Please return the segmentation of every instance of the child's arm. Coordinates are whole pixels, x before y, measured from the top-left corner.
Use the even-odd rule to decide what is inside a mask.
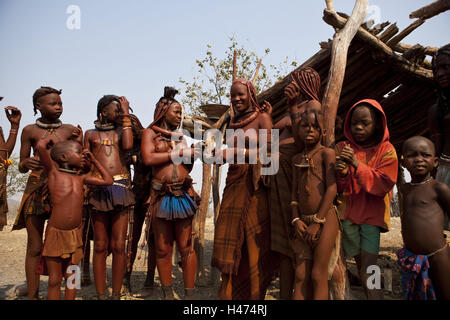
[[[363,190],[370,194],[383,197],[393,188],[397,180],[398,166],[398,161],[395,149],[391,144],[383,155],[381,160],[376,163],[374,167],[365,164],[356,159],[352,148],[348,146],[344,147],[343,151],[341,152],[340,157],[354,168],[354,176]]]
[[[89,174],[85,175],[83,183],[85,184],[103,186],[112,185],[113,183],[113,178],[111,175],[101,164],[89,150],[85,149],[83,152],[83,156],[87,158],[98,170],[101,175],[101,178],[92,176]]]
[[[131,124],[131,120],[129,112],[129,101],[123,96],[122,95],[119,99],[120,106],[122,115],[124,118],[124,122],[122,127],[121,140],[121,146],[123,151],[127,151],[132,150],[133,146],[133,136]]]
[[[16,143],[19,126],[20,126],[21,114],[20,110],[18,108],[11,106],[7,106],[9,107],[5,107],[5,111],[7,118],[11,125],[11,128],[9,136],[6,142],[6,147],[9,155],[11,155]],[[8,112],[11,111],[11,113]]]
[[[299,217],[300,215],[299,210],[299,206],[297,194],[298,186],[298,180],[297,171],[295,167],[295,155],[292,161],[293,183],[291,195],[292,202],[290,203],[291,207],[291,224],[293,227],[297,236],[301,239],[306,229],[306,225]]]
[[[328,211],[332,205],[337,193],[336,177],[334,168],[335,160],[335,153],[333,149],[325,148],[322,154],[322,159],[324,163],[325,172],[324,173],[325,177],[326,189],[324,194],[320,205],[319,210],[316,214],[316,216],[319,220],[323,220],[325,218]],[[316,235],[320,228],[320,224],[316,223],[312,223],[307,227],[305,234],[305,241],[312,241],[316,239]]]
[[[36,146],[36,148],[39,154],[40,158],[41,161],[46,171],[49,173],[53,170],[56,169],[57,166],[53,160],[51,159],[50,152],[51,147],[56,143],[55,139],[51,136],[48,136],[48,137],[44,139],[39,141]]]
[[[349,168],[347,163],[340,157],[341,149],[341,143],[338,143],[334,148],[336,156],[335,166],[335,170],[337,187],[338,192],[341,192],[346,191],[348,183],[349,183],[350,179]]]
[[[31,170],[36,170],[42,168],[42,164],[38,156],[30,157],[32,147],[31,136],[32,126],[26,126],[22,131],[21,137],[20,158],[20,162],[18,166],[20,172],[25,173]]]
[[[446,184],[438,182],[437,184],[436,182],[436,190],[438,197],[439,204],[442,206],[443,212],[444,210],[449,218],[450,218],[450,189]]]

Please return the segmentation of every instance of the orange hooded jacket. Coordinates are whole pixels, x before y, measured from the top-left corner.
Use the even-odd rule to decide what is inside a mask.
[[[381,106],[377,101],[370,99],[366,99],[358,102],[351,107],[347,114],[344,126],[344,135],[348,141],[341,141],[336,146],[337,155],[342,150],[345,144],[349,144],[354,151],[354,155],[360,162],[357,169],[351,166],[346,177],[342,178],[337,178],[338,192],[343,192],[344,204],[344,219],[349,220],[356,224],[367,224],[380,227],[382,232],[388,232],[390,224],[390,203],[393,188],[397,180],[398,165],[398,161],[395,149],[389,141],[389,133],[385,114]],[[368,148],[363,148],[356,143],[351,132],[351,115],[354,108],[361,104],[366,104],[376,109],[376,112],[381,113],[382,125],[384,131],[381,141],[375,146]]]

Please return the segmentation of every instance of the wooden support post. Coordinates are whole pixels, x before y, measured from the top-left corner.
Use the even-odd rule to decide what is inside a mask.
[[[348,49],[352,40],[360,27],[366,15],[368,4],[368,0],[356,0],[352,14],[343,27],[343,28],[336,32],[333,39],[331,57],[331,62],[326,89],[322,102],[322,107],[324,111],[324,119],[325,137],[324,142],[326,146],[330,146],[334,144],[335,138],[334,131],[338,105],[343,83],[347,61],[347,57]],[[346,270],[342,253],[339,258],[332,277],[330,281],[329,292],[330,297],[334,299],[344,299],[346,294]],[[338,15],[333,10],[329,10],[331,1],[327,1],[327,10],[336,16]]]
[[[205,230],[205,224],[209,203],[210,193],[212,180],[211,177],[211,169],[212,165],[210,164],[203,163],[202,183],[201,198],[201,202],[197,213],[195,218],[196,222],[195,224],[198,231],[198,237],[195,242],[195,247],[197,255],[197,285],[206,285],[205,280],[204,250]]]
[[[347,58],[347,54],[349,46],[365,17],[368,6],[368,0],[356,0],[352,14],[343,28],[336,33],[333,39],[331,58],[331,64],[328,76],[328,80],[322,104],[324,112],[325,143],[328,147],[334,143],[334,128],[338,104],[344,78]],[[327,1],[327,8],[329,5],[329,1]]]

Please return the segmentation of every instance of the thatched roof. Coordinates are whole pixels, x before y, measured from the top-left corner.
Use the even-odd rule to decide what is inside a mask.
[[[362,99],[369,98],[379,101],[386,113],[392,143],[397,146],[408,137],[415,135],[424,135],[427,131],[427,116],[428,108],[436,102],[435,88],[431,66],[431,59],[426,57],[434,54],[438,48],[425,47],[418,44],[413,46],[398,42],[406,36],[403,30],[396,39],[398,31],[397,25],[386,22],[376,28],[369,29],[364,26],[358,32],[349,47],[345,76],[338,108],[338,115],[341,119],[345,119],[346,112],[356,102]],[[283,90],[290,80],[289,75],[272,87],[258,95],[259,101],[267,100],[273,105],[272,117],[275,122],[282,118],[287,111],[286,103]],[[322,94],[327,84],[331,58],[331,42],[321,43],[322,49],[301,65],[298,69],[308,66],[314,68],[321,76]],[[347,18],[341,17],[342,21],[336,21],[325,9],[324,20],[328,23],[336,27],[342,26]],[[342,133],[336,132],[336,139]]]

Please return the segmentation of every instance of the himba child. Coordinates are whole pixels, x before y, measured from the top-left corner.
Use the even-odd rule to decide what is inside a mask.
[[[108,172],[88,150],[82,150],[82,145],[75,141],[67,141],[57,142],[54,137],[50,136],[38,142],[37,147],[41,161],[47,173],[49,193],[51,199],[52,213],[47,225],[42,253],[49,274],[48,289],[48,300],[59,300],[61,283],[63,276],[67,280],[71,274],[67,268],[71,265],[77,265],[83,256],[82,220],[84,196],[83,184],[107,186],[113,183],[112,177]],[[86,164],[89,160],[100,173],[100,177],[95,177],[82,172]],[[65,300],[75,300],[76,288],[70,288],[66,281]]]
[[[197,150],[192,146],[188,148],[182,132],[177,131],[181,124],[183,112],[182,105],[174,98],[178,91],[171,87],[165,87],[163,97],[161,97],[156,105],[153,122],[143,131],[141,149],[143,164],[152,167],[152,175],[150,195],[146,203],[148,207],[147,227],[153,228],[156,250],[156,262],[161,283],[164,300],[170,300],[174,299],[172,272],[172,260],[173,244],[175,240],[181,257],[183,275],[185,299],[193,299],[197,266],[197,257],[193,247],[193,234],[192,225],[194,216],[200,203],[200,198],[192,186],[193,181],[189,174],[192,169]],[[176,158],[187,160],[180,163],[174,162]]]
[[[6,116],[11,125],[7,142],[5,140],[2,128],[0,126],[0,232],[7,224],[7,217],[8,209],[6,184],[7,186],[7,172],[8,168],[12,163],[9,158],[15,146],[16,141],[21,117],[21,113],[19,109],[15,107],[11,106],[7,106],[5,109]],[[0,97],[0,101],[4,98]]]
[[[401,191],[403,195],[403,210],[401,218],[404,247],[397,252],[398,260],[402,275],[402,289],[405,299],[411,300],[415,299],[424,300],[435,299],[450,300],[450,248],[444,237],[444,216],[450,212],[450,189],[446,184],[434,180],[431,173],[438,163],[433,143],[425,137],[416,136],[406,140],[403,144],[401,161],[403,166],[410,172],[412,182],[401,185]]]
[[[340,212],[343,230],[342,242],[346,258],[355,258],[362,285],[369,299],[380,299],[380,290],[367,288],[367,280],[369,276],[367,272],[367,266],[376,265],[380,243],[380,232],[388,232],[390,222],[390,202],[393,187],[396,183],[398,167],[398,161],[394,147],[389,141],[389,133],[386,119],[383,109],[377,101],[370,99],[365,99],[354,104],[347,113],[344,125],[344,135],[347,140],[337,143],[336,171],[338,191],[343,194]]]
[[[19,230],[26,227],[27,233],[27,248],[25,261],[25,265],[28,299],[38,299],[40,276],[35,273],[40,260],[40,256],[42,248],[42,238],[45,221],[49,218],[51,211],[51,206],[48,191],[48,178],[40,160],[39,152],[36,150],[36,146],[39,141],[51,136],[58,142],[69,140],[75,140],[82,144],[82,134],[80,126],[76,127],[69,124],[63,124],[59,118],[63,111],[61,96],[61,91],[50,87],[41,87],[34,92],[33,99],[34,113],[40,112],[41,117],[37,119],[35,124],[27,125],[22,131],[21,138],[20,161],[18,168],[21,173],[25,173],[31,170],[14,225],[12,230]],[[33,149],[33,156],[30,155]]]
[[[131,239],[129,239],[128,245],[130,249],[127,253],[128,257],[127,267],[124,278],[124,289],[132,293],[131,278],[133,267],[136,257],[141,258],[141,255],[137,256],[139,242],[147,213],[146,201],[149,197],[151,185],[152,168],[143,164],[140,148],[141,150],[142,133],[144,129],[139,119],[134,114],[130,114],[132,124],[133,138],[133,149],[128,154],[127,163],[133,166],[134,171],[132,185],[132,189],[135,196],[135,204],[133,214]],[[143,286],[143,297],[149,296],[153,293],[156,262],[155,243],[151,223],[150,226],[146,227],[144,232],[145,236],[144,240],[141,244],[141,249],[148,243],[147,262],[147,274]]]
[[[133,137],[129,112],[129,103],[126,98],[113,95],[105,95],[99,100],[97,108],[97,118],[95,122],[95,129],[87,131],[84,138],[84,146],[93,153],[98,160],[108,171],[113,177],[114,183],[110,186],[95,186],[89,189],[88,203],[94,230],[94,249],[93,262],[94,280],[99,301],[106,299],[106,257],[112,252],[112,300],[120,300],[122,284],[126,265],[126,252],[125,247],[129,214],[132,210],[135,202],[134,195],[131,190],[131,179],[125,153],[133,148]]]
[[[273,129],[279,129],[279,151],[278,158],[279,168],[278,172],[274,175],[269,176],[270,180],[270,201],[271,233],[271,249],[279,253],[280,259],[280,299],[291,299],[293,294],[294,272],[294,254],[290,245],[291,227],[291,211],[289,204],[292,191],[292,157],[303,149],[302,141],[293,137],[296,133],[294,130],[299,120],[299,116],[307,109],[321,110],[320,97],[320,77],[314,69],[310,68],[304,68],[294,71],[291,75],[291,80],[284,90],[288,107],[288,111],[284,117],[273,125]]]
[[[321,142],[324,133],[323,126],[323,118],[320,111],[309,109],[302,113],[298,127],[298,138],[303,142],[304,148],[302,152],[294,156],[292,160],[293,171],[292,206],[292,224],[295,234],[292,238],[291,243],[294,253],[295,274],[294,299],[299,300],[307,299],[324,300],[328,299],[328,281],[334,269],[334,261],[330,269],[330,260],[337,238],[339,227],[337,213],[333,203],[337,192],[336,179],[334,170],[335,156],[334,150],[323,146]]]
[[[430,108],[428,116],[428,126],[430,130],[430,139],[434,142],[436,149],[436,153],[439,159],[439,166],[437,167],[436,180],[444,183],[450,187],[450,99],[450,43],[439,49],[433,58],[432,63],[434,78],[437,85],[437,93],[438,95],[437,102]],[[445,230],[450,230],[450,225],[447,216],[444,226]]]

